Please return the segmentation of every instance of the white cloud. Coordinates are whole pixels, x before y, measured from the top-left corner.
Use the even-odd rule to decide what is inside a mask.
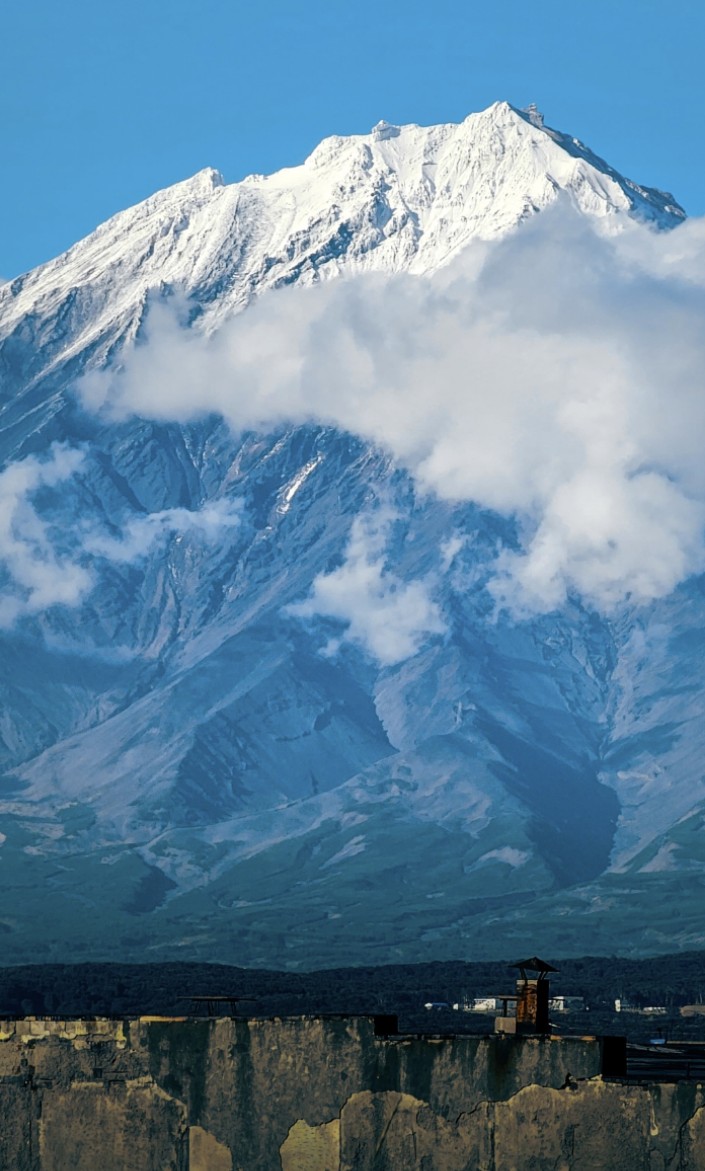
[[[440,547],[441,563],[441,567],[444,572],[448,571],[451,567],[455,559],[465,546],[467,542],[467,538],[457,533],[453,533],[446,540],[442,541]]]
[[[87,454],[84,450],[53,444],[46,459],[30,456],[12,463],[0,473],[0,629],[11,627],[24,617],[35,615],[57,605],[75,607],[82,603],[97,582],[101,561],[132,563],[146,556],[158,541],[174,535],[190,535],[209,542],[219,540],[224,529],[238,525],[242,517],[239,501],[219,500],[207,502],[198,510],[179,508],[129,517],[111,534],[83,528],[69,516],[51,521],[42,516],[37,501],[39,492],[66,484],[86,467]]]
[[[572,589],[609,610],[628,597],[640,602],[669,594],[681,580],[703,565],[702,531],[705,518],[702,503],[690,500],[665,476],[646,471],[631,478],[608,468],[583,468],[555,490],[523,555],[504,551],[498,561],[499,575],[490,587],[496,598],[515,612],[548,610],[559,607]]]
[[[46,460],[29,457],[11,464],[0,473],[0,570],[5,578],[0,595],[0,628],[10,627],[22,616],[34,614],[56,604],[76,605],[91,587],[92,579],[89,571],[70,557],[57,553],[50,526],[39,516],[32,499],[42,487],[53,487],[71,478],[81,467],[85,455],[79,450],[53,445]]]
[[[241,502],[221,499],[205,503],[200,509],[172,508],[149,514],[141,514],[130,517],[125,521],[118,536],[101,533],[89,533],[85,536],[83,546],[86,552],[113,562],[133,563],[148,555],[158,541],[174,535],[196,534],[207,541],[213,541],[219,538],[225,528],[237,527],[241,521],[242,511]]]
[[[608,609],[627,596],[639,602],[667,593],[678,581],[704,568],[705,464],[701,454],[705,427],[705,226],[697,222],[660,235],[632,224],[617,238],[602,238],[578,215],[559,208],[532,220],[506,241],[474,251],[433,277],[363,277],[270,294],[210,337],[185,329],[164,309],[153,312],[146,341],[126,355],[123,371],[89,376],[79,390],[90,408],[182,421],[212,410],[222,413],[235,429],[312,421],[334,424],[383,446],[426,488],[449,500],[469,501],[522,518],[523,552],[500,560],[497,599],[519,611],[551,609],[577,590],[592,604]]]
[[[439,609],[431,597],[431,583],[421,580],[403,582],[387,565],[386,549],[390,528],[396,518],[389,509],[381,508],[375,512],[359,517],[354,521],[342,565],[331,572],[316,576],[309,599],[288,607],[287,612],[300,618],[327,617],[346,624],[345,640],[355,643],[383,665],[391,665],[412,656],[429,635],[444,633],[446,628]],[[334,653],[343,639],[336,639],[327,644],[326,653]]]

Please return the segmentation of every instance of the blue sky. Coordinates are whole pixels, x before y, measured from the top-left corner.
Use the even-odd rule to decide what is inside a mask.
[[[670,189],[692,215],[705,212],[702,112],[705,101],[705,5],[689,0],[673,0],[667,5],[646,0],[593,0],[589,3],[452,0],[357,0],[356,4],[331,0],[202,0],[198,5],[182,0],[67,0],[10,0],[0,50],[4,177],[0,187],[0,274],[9,278],[57,254],[110,215],[209,164],[221,170],[228,181],[301,161],[324,135],[368,131],[377,120],[423,123],[458,120],[500,98],[521,106],[536,101],[548,124],[577,135],[633,180]]]

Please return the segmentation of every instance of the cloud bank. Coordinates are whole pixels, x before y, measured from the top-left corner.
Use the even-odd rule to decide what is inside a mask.
[[[523,549],[500,556],[494,590],[499,603],[517,612],[549,611],[574,593],[606,611],[627,597],[640,603],[669,593],[683,578],[704,568],[705,474],[702,445],[705,434],[705,228],[698,222],[661,235],[629,223],[620,236],[604,239],[582,218],[561,207],[535,218],[502,243],[475,249],[433,277],[360,277],[271,293],[211,336],[180,326],[177,315],[164,308],[153,311],[145,340],[125,355],[122,370],[89,375],[78,389],[88,409],[184,421],[215,410],[237,430],[307,422],[333,424],[386,448],[423,488],[451,501],[468,501],[521,519]],[[352,572],[363,572],[366,562],[352,552]]]
[[[89,571],[69,556],[65,557],[57,553],[49,524],[41,518],[33,503],[33,497],[41,488],[52,488],[72,478],[82,466],[85,455],[79,450],[53,445],[46,460],[29,457],[11,464],[0,473],[0,582],[0,628],[11,627],[21,617],[38,613],[55,604],[76,605],[90,588],[92,581]]]
[[[177,508],[128,517],[109,532],[98,530],[94,522],[84,527],[65,516],[60,523],[43,518],[37,498],[42,491],[64,487],[86,468],[89,454],[84,450],[53,443],[45,459],[30,456],[10,464],[0,474],[0,629],[12,628],[21,618],[36,615],[58,605],[79,607],[97,583],[102,562],[134,563],[147,556],[158,542],[174,536],[194,536],[209,543],[221,539],[224,530],[240,524],[241,502],[226,499],[208,502],[196,510]]]
[[[396,518],[389,508],[381,508],[374,512],[361,516],[354,521],[342,565],[331,572],[316,577],[310,596],[305,601],[288,606],[286,612],[301,618],[324,617],[342,622],[346,625],[345,640],[355,643],[384,666],[392,665],[412,656],[430,635],[445,633],[446,626],[438,607],[432,599],[432,582],[419,580],[405,582],[397,576],[387,562],[386,550],[390,528]],[[342,639],[332,639],[323,652],[334,655]]]
[[[181,507],[162,510],[154,513],[129,517],[122,526],[117,536],[93,531],[86,534],[83,544],[84,551],[95,557],[100,557],[116,563],[133,563],[149,555],[156,543],[176,534],[180,536],[194,534],[209,542],[214,542],[221,537],[224,529],[238,527],[241,521],[242,509],[240,501],[218,499],[204,504],[200,509],[192,510]]]

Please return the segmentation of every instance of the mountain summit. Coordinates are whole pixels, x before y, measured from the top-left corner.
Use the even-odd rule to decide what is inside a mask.
[[[0,523],[1,859],[7,896],[0,917],[6,960],[192,958],[294,966],[505,954],[540,947],[557,952],[652,951],[702,944],[697,834],[705,809],[699,656],[705,599],[699,578],[641,609],[629,603],[603,617],[578,600],[522,621],[495,610],[489,583],[499,551],[517,552],[522,524],[488,507],[423,491],[383,447],[315,418],[233,432],[214,412],[188,423],[90,412],[75,393],[85,373],[119,372],[143,346],[152,307],[177,301],[194,336],[212,337],[269,291],[368,274],[434,276],[478,240],[493,244],[562,198],[611,233],[633,218],[659,231],[678,227],[685,215],[671,196],[626,180],[574,138],[547,128],[537,112],[499,103],[457,125],[397,127],[381,121],[368,135],[328,138],[299,166],[229,185],[209,169],[115,216],[62,256],[0,288],[0,494],[6,519]],[[668,899],[678,884],[681,921],[675,926]],[[196,390],[208,402],[206,373]]]
[[[294,283],[305,284],[351,272],[432,273],[461,252],[471,241],[498,239],[525,219],[552,205],[563,193],[584,214],[615,224],[623,214],[670,229],[686,217],[671,195],[626,180],[575,139],[537,123],[536,116],[500,102],[458,124],[396,127],[381,121],[368,135],[325,138],[303,164],[268,176],[254,175],[228,186],[214,169],[207,169],[117,215],[59,258],[0,288],[3,334],[29,314],[39,313],[45,326],[60,326],[64,363],[78,350],[99,342],[102,361],[116,339],[131,335],[151,290],[177,290],[194,299],[212,324],[242,308],[262,292]]]

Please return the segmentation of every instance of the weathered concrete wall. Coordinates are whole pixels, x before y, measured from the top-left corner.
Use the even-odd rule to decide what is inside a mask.
[[[299,1122],[290,1130],[281,1152],[283,1171],[401,1171],[417,1167],[429,1171],[703,1171],[705,1167],[705,1123],[702,1088],[690,1093],[686,1087],[622,1087],[595,1079],[561,1091],[532,1084],[504,1103],[482,1102],[473,1112],[446,1119],[425,1103],[405,1094],[391,1092],[354,1094],[343,1107],[340,1118],[316,1129]]]
[[[574,1077],[593,1077],[600,1069],[599,1045],[596,1041],[504,1038],[376,1038],[372,1021],[365,1018],[331,1019],[188,1021],[181,1024],[153,1022],[140,1034],[149,1051],[149,1070],[157,1083],[188,1104],[190,1120],[207,1130],[232,1151],[236,1170],[278,1169],[280,1149],[296,1119],[315,1127],[338,1117],[348,1098],[363,1091],[400,1091],[430,1104],[439,1115],[453,1117],[476,1108],[482,1101],[507,1099],[531,1082],[560,1087],[570,1072]]]
[[[599,1043],[589,1039],[475,1038],[387,1038],[375,1036],[371,1019],[295,1019],[283,1020],[172,1020],[49,1022],[30,1020],[0,1023],[0,1171],[410,1171],[680,1171],[705,1171],[705,1090],[692,1082],[671,1086],[625,1085],[601,1079]]]
[[[75,1082],[67,1088],[53,1088],[43,1093],[38,1124],[38,1166],[43,1171],[135,1171],[151,1171],[181,1167],[187,1119],[183,1105],[146,1078],[118,1083]]]

